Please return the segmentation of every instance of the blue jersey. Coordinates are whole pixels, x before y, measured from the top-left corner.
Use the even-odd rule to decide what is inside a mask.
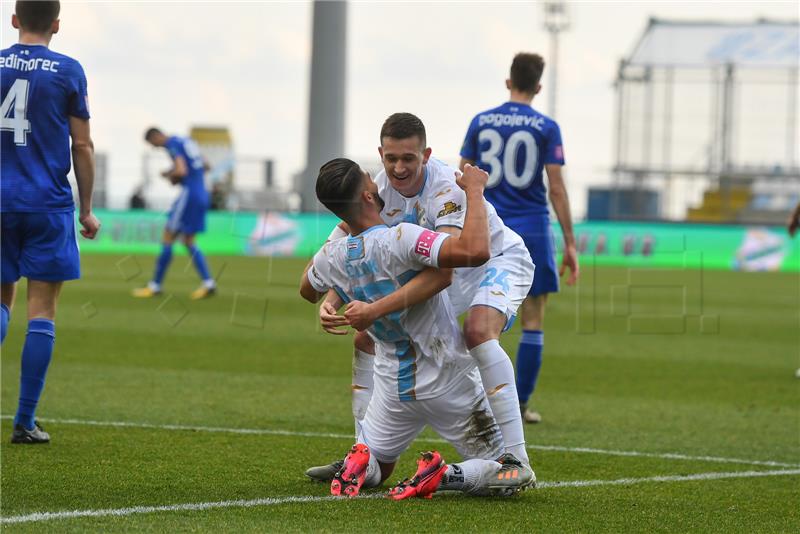
[[[474,161],[490,175],[485,192],[486,199],[492,204],[502,219],[525,215],[548,213],[546,190],[543,179],[544,164],[565,164],[560,131],[557,123],[527,105],[512,102],[508,102],[500,106],[478,114],[471,122],[460,153],[463,158]]]
[[[197,198],[206,198],[207,194],[204,181],[204,160],[196,143],[193,139],[176,136],[172,136],[168,138],[165,146],[173,160],[178,157],[182,157],[185,161],[187,166],[187,175],[183,177],[181,184],[187,192],[189,196]]]
[[[75,208],[72,193],[67,177],[71,166],[69,117],[89,119],[87,84],[83,69],[77,61],[52,51],[45,46],[16,44],[0,52],[0,155],[1,186],[0,197],[0,210],[4,212],[47,212],[70,211]]]

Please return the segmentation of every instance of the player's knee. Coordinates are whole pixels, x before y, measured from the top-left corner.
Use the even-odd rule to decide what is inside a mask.
[[[354,338],[354,345],[357,350],[370,354],[375,354],[375,349],[374,342],[370,336],[365,332],[357,332]]]
[[[498,339],[503,328],[503,324],[489,312],[480,307],[476,308],[472,308],[464,323],[464,340],[467,344],[467,348],[471,349],[492,339]],[[499,311],[494,313],[499,315]]]
[[[494,338],[490,328],[485,323],[483,324],[479,321],[464,321],[464,340],[467,344],[467,347],[471,349]]]

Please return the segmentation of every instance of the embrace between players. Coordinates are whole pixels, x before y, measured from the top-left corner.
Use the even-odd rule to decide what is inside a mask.
[[[356,496],[362,487],[376,487],[389,477],[398,458],[427,424],[454,446],[465,461],[448,466],[437,451],[422,453],[416,474],[390,489],[391,498],[429,497],[437,490],[453,490],[482,495],[511,495],[536,484],[527,454],[523,429],[523,397],[518,394],[513,365],[498,341],[500,334],[512,324],[533,283],[534,263],[522,237],[507,227],[484,197],[484,187],[495,177],[470,164],[472,126],[462,151],[463,175],[430,156],[423,123],[412,114],[400,113],[390,116],[382,126],[380,154],[385,168],[374,180],[354,162],[340,157],[322,166],[315,188],[319,201],[344,221],[309,264],[301,280],[301,296],[314,303],[325,297],[319,313],[323,328],[330,333],[345,333],[336,327],[350,325],[356,329],[352,392],[357,441],[344,460],[307,470],[308,477],[331,482],[332,494]],[[568,225],[563,266],[571,269],[571,283],[577,275],[577,263],[571,229]],[[526,188],[548,162],[546,138],[544,155],[513,176],[527,178]],[[553,156],[563,164],[559,134],[555,126]],[[527,108],[537,121],[511,119],[511,123],[543,125],[544,117]],[[514,116],[521,107],[512,101],[513,111],[494,113],[494,117]],[[554,258],[543,262],[553,274],[557,291]],[[463,336],[456,317],[466,311]],[[492,142],[481,156],[494,149]],[[346,304],[343,317],[336,314]]]

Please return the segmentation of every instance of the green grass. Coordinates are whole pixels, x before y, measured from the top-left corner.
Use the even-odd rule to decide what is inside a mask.
[[[800,475],[557,487],[552,483],[789,469],[793,467],[563,450],[577,448],[681,454],[800,464],[800,382],[793,375],[800,362],[800,281],[796,274],[592,269],[587,260],[580,290],[569,288],[552,298],[548,307],[545,362],[535,399],[545,422],[526,428],[529,445],[562,447],[557,450],[530,450],[541,488],[507,500],[440,495],[429,501],[395,503],[386,499],[330,500],[66,519],[1,525],[4,531],[400,531],[551,532],[687,531],[790,532],[800,524]],[[198,282],[185,257],[176,258],[166,285],[173,297],[140,301],[128,297],[129,289],[145,282],[154,261],[149,257],[85,256],[83,281],[67,284],[58,309],[56,352],[39,412],[54,440],[49,446],[9,446],[11,420],[2,419],[0,510],[4,518],[33,513],[327,495],[327,487],[304,480],[303,469],[341,456],[349,447],[352,430],[349,403],[351,338],[327,336],[318,329],[315,308],[298,298],[297,283],[305,261],[243,258],[211,258],[214,271],[223,270],[219,297],[194,303],[187,296]],[[2,356],[2,415],[14,414],[18,390],[19,358],[24,331],[24,291],[22,287]],[[92,425],[67,420],[332,433],[343,437],[256,434]],[[413,473],[415,451],[438,446],[448,460],[458,458],[428,430],[401,460],[393,480]],[[503,336],[503,345],[513,356],[519,337],[519,326]]]

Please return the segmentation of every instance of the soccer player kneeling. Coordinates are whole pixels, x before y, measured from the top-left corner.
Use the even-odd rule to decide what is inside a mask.
[[[470,356],[446,293],[440,293],[409,308],[381,317],[366,330],[376,344],[374,394],[358,429],[358,439],[331,483],[332,494],[356,496],[362,487],[375,487],[390,477],[397,459],[428,424],[468,460],[448,466],[437,451],[424,453],[419,461],[417,473],[391,490],[391,498],[430,497],[436,490],[458,490],[476,494],[510,495],[535,484],[535,475],[529,466],[504,453],[503,439],[490,407],[474,361]],[[330,288],[335,290],[345,302],[373,302],[390,294],[428,267],[448,268],[479,265],[490,259],[489,227],[482,194],[488,175],[476,167],[467,167],[457,183],[466,192],[467,210],[463,231],[456,237],[404,222],[389,229],[379,215],[384,204],[378,195],[376,183],[354,162],[341,158],[326,163],[320,170],[315,190],[320,201],[349,225],[351,235],[327,243],[307,267],[301,281],[300,295],[311,302],[318,302]]]

